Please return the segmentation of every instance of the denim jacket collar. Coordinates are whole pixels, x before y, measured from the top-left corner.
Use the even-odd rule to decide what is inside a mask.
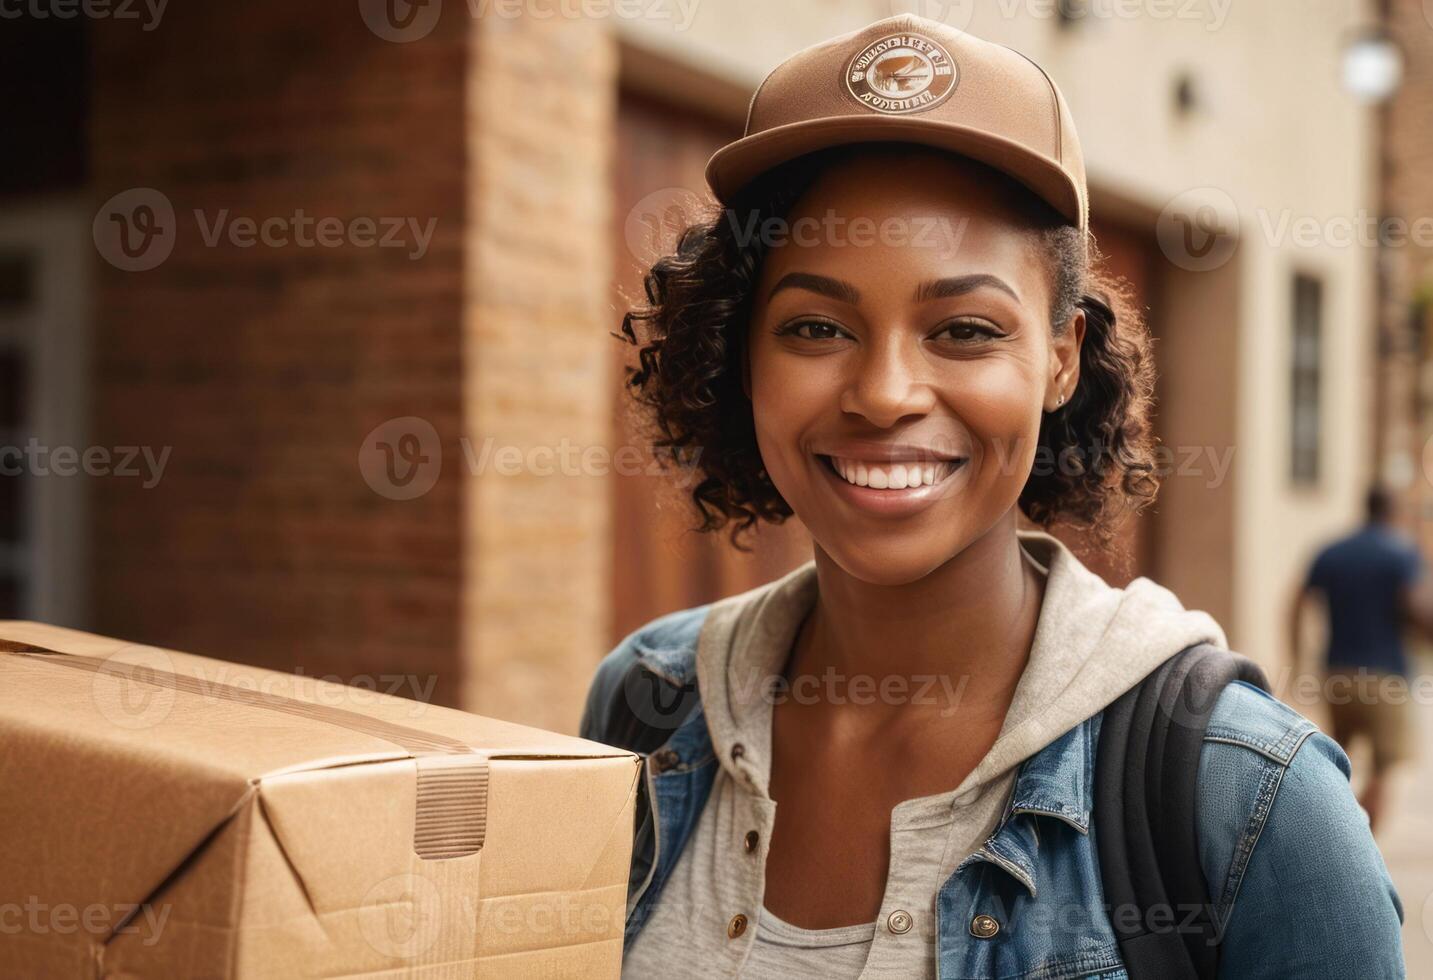
[[[1049,818],[1064,822],[1082,834],[1088,834],[1093,802],[1093,783],[1099,717],[1088,718],[1019,764],[1011,795],[997,828],[983,846],[958,866],[957,871],[975,860],[985,860],[1005,870],[1033,895],[1037,892],[1036,870],[1039,841],[1037,818]],[[696,632],[683,628],[665,636],[660,630],[634,640],[635,654],[649,670],[677,688],[696,684]],[[688,771],[705,764],[714,754],[699,700],[694,713],[675,731],[665,747],[677,753],[680,769]]]
[[[1039,820],[1054,819],[1067,824],[1083,835],[1088,834],[1093,801],[1093,779],[1099,715],[1084,721],[1020,764],[1009,801],[996,830],[981,847],[957,866],[957,873],[976,861],[987,861],[1008,873],[1028,891],[1032,898],[1038,894],[1037,861],[1040,844]]]

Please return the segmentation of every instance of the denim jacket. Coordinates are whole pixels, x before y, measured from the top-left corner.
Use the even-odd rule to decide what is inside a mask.
[[[1222,693],[1215,705],[1200,757],[1197,825],[1202,866],[1221,933],[1221,977],[1243,980],[1307,978],[1403,978],[1404,974],[1400,929],[1404,911],[1369,829],[1366,815],[1350,793],[1350,763],[1340,746],[1294,710],[1254,686],[1237,681]],[[994,833],[949,876],[936,896],[938,977],[1043,980],[1127,977],[1103,898],[1092,813],[1095,763],[1101,716],[1096,713],[1020,764],[1010,799]],[[628,697],[635,716],[655,724],[680,701],[690,712],[657,750],[647,753],[632,865],[624,949],[641,931],[699,818],[718,769],[696,685],[697,639],[709,605],[662,616],[625,637],[599,664],[582,719],[581,735],[621,745],[627,739],[609,726],[613,698]],[[637,661],[667,694],[638,705],[621,687]],[[982,939],[970,925],[978,915],[993,916],[1000,928]]]

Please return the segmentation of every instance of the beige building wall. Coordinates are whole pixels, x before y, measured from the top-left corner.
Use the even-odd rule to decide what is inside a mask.
[[[1049,71],[1071,103],[1088,163],[1094,208],[1156,231],[1192,199],[1213,202],[1238,242],[1225,262],[1206,270],[1165,249],[1162,290],[1173,311],[1162,327],[1179,334],[1160,343],[1171,399],[1162,409],[1174,449],[1234,454],[1223,480],[1212,463],[1169,477],[1161,504],[1163,557],[1157,577],[1225,623],[1232,645],[1274,669],[1286,657],[1287,600],[1314,546],[1356,517],[1369,471],[1366,448],[1371,393],[1373,257],[1369,249],[1314,233],[1312,244],[1295,243],[1293,223],[1353,221],[1375,209],[1375,162],[1371,114],[1341,90],[1339,51],[1350,29],[1369,23],[1374,11],[1360,0],[1316,0],[1300,5],[1193,0],[1082,4],[1098,11],[1062,27],[1042,0],[938,3],[909,0],[783,3],[779,17],[761,0],[695,6],[688,24],[672,20],[619,20],[613,26],[631,50],[653,50],[750,91],[779,59],[805,45],[893,13],[920,12],[1024,51]],[[1291,278],[1295,270],[1309,270],[1324,279],[1322,476],[1316,489],[1296,490],[1289,481]],[[1175,88],[1187,72],[1196,107],[1186,115],[1175,111]]]

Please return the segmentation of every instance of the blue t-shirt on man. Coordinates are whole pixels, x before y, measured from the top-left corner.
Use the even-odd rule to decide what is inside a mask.
[[[1370,522],[1360,530],[1323,548],[1311,567],[1305,584],[1324,593],[1329,613],[1327,663],[1332,667],[1349,667],[1408,674],[1402,635],[1401,593],[1421,576],[1423,568],[1422,556],[1412,542],[1388,526]]]

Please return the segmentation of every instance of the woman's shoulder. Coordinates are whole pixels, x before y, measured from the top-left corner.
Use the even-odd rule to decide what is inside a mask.
[[[648,701],[661,706],[669,702],[657,690],[647,690],[654,685],[665,685],[678,691],[689,690],[695,675],[695,656],[701,629],[713,604],[707,603],[663,614],[630,631],[601,659],[591,680],[580,726],[581,736],[616,744],[614,730],[633,726],[645,720],[646,710],[636,712],[637,719],[628,719],[634,704],[646,705]]]
[[[1198,839],[1215,921],[1222,925],[1224,960],[1241,977],[1305,975],[1390,977],[1403,976],[1399,934],[1404,911],[1368,824],[1350,786],[1351,763],[1341,747],[1301,713],[1258,687],[1238,680],[1224,689],[1214,706],[1200,759]]]
[[[1241,746],[1264,756],[1275,762],[1286,765],[1291,761],[1306,739],[1319,730],[1313,722],[1267,691],[1245,681],[1234,681],[1224,688],[1214,705],[1206,732],[1205,741]]]
[[[816,587],[815,560],[808,560],[776,578],[743,591],[697,605],[664,614],[641,625],[624,636],[599,664],[598,677],[626,674],[637,663],[676,686],[686,686],[694,680],[696,651],[701,632],[708,620],[729,625],[749,614],[771,607],[773,601],[807,603],[814,601]]]
[[[610,661],[624,669],[639,661],[657,673],[668,677],[676,683],[685,683],[689,669],[688,662],[694,657],[702,626],[714,603],[705,603],[662,614],[630,631],[607,653],[599,667],[599,674]]]

